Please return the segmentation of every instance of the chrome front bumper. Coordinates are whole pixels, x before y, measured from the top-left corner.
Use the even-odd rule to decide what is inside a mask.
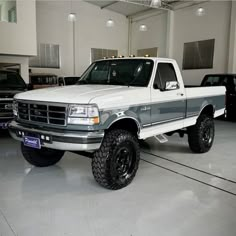
[[[42,130],[35,128],[28,127],[16,122],[17,121],[12,121],[8,126],[11,136],[15,139],[19,141],[23,142],[23,136],[32,136],[40,138],[42,147],[45,147],[58,150],[73,151],[92,151],[97,150],[100,148],[104,135],[104,131],[82,132],[75,132],[65,131],[65,132]],[[44,139],[48,136],[48,140]]]

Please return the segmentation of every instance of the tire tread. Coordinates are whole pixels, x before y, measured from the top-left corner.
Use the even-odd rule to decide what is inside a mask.
[[[209,151],[212,145],[214,140],[214,135],[211,145],[208,147],[206,147],[201,140],[201,131],[204,125],[205,125],[210,122],[213,126],[214,128],[214,123],[213,118],[210,117],[205,114],[201,114],[203,115],[200,115],[197,121],[196,125],[192,126],[188,128],[188,141],[190,149],[195,153],[204,153]]]
[[[115,190],[125,187],[131,183],[137,171],[140,157],[140,150],[138,142],[136,137],[129,132],[125,130],[122,130],[118,129],[116,130],[111,130],[111,131],[107,133],[99,150],[94,153],[94,156],[92,160],[92,170],[95,180],[102,186],[108,189]],[[137,157],[137,161],[135,165],[134,174],[124,183],[120,184],[112,180],[112,178],[109,171],[109,168],[107,168],[107,162],[109,159],[112,151],[115,145],[117,140],[124,138],[125,137],[132,141],[135,145],[136,150],[137,154],[136,159]]]

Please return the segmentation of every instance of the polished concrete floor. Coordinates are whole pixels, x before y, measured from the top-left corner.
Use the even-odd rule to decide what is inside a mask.
[[[176,135],[170,137],[168,143],[160,144],[153,138],[146,141],[142,146],[140,167],[137,175],[133,183],[124,189],[117,191],[111,191],[104,189],[96,184],[91,173],[90,159],[68,152],[58,165],[47,168],[35,168],[25,162],[21,154],[19,144],[13,140],[5,133],[0,133],[0,236],[7,236],[134,236],[236,236],[236,123],[216,121],[216,136],[214,146],[210,152],[202,155],[191,153],[188,147],[186,137],[181,139]]]

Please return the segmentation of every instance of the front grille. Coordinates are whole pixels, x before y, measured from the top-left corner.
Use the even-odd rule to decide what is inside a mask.
[[[5,99],[1,100],[0,98],[0,117],[13,117],[12,104],[12,99]]]
[[[56,125],[62,125],[62,126],[66,125],[66,108],[65,106],[61,106],[44,104],[26,103],[22,102],[18,102],[18,115],[19,119],[24,120],[31,121],[39,123],[51,124]]]

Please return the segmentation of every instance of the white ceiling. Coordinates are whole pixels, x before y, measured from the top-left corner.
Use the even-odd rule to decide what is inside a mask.
[[[152,0],[135,0],[137,1],[131,0],[127,0],[113,1],[109,0],[105,1],[95,0],[85,0],[85,1],[100,7],[102,9],[107,9],[121,14],[126,16],[130,16],[135,15],[139,13],[147,11],[153,9],[150,7],[151,1]]]
[[[199,0],[162,0],[162,7],[159,8],[151,6],[151,1],[153,0],[115,0],[117,1],[111,0],[83,0],[89,3],[93,4],[101,8],[102,9],[107,9],[118,13],[126,16],[130,16],[132,17],[138,15],[143,14],[170,9],[176,9],[187,6],[198,4],[202,2],[207,2],[209,1]]]

